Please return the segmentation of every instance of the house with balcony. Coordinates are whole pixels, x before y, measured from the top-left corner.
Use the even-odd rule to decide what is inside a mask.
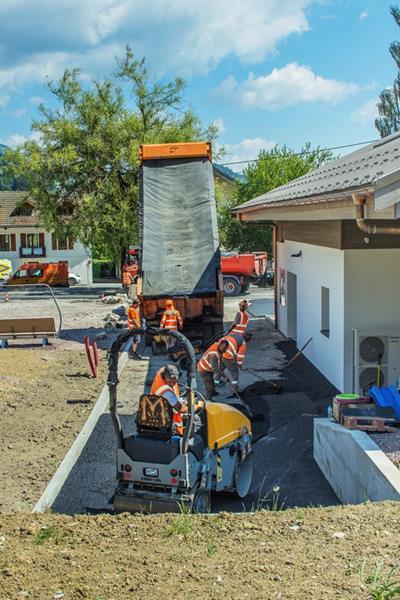
[[[68,261],[70,271],[80,276],[84,285],[92,285],[92,258],[90,249],[85,248],[80,242],[68,236],[61,237],[52,232],[45,229],[36,210],[34,201],[30,199],[26,191],[2,191],[0,195],[0,258],[10,260],[14,271],[22,264],[29,261],[46,262]]]

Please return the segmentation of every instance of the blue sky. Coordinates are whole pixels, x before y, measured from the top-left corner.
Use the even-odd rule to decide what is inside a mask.
[[[400,38],[400,32],[389,12],[390,0],[217,0],[209,3],[193,0],[74,0],[0,0],[0,142],[14,146],[30,136],[31,119],[36,117],[39,102],[51,103],[51,98],[45,87],[46,77],[57,78],[66,66],[82,67],[84,78],[107,76],[114,70],[115,56],[122,55],[124,46],[129,43],[137,54],[146,56],[151,69],[161,78],[169,78],[181,73],[187,80],[186,98],[205,122],[216,122],[220,127],[219,142],[225,146],[227,152],[224,162],[256,158],[259,148],[268,148],[277,143],[299,149],[305,141],[325,147],[347,144],[378,138],[374,127],[375,105],[380,91],[391,84],[396,74],[395,64],[388,51],[390,42]]]

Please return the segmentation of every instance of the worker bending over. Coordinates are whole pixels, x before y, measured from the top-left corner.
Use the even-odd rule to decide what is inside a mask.
[[[137,298],[134,298],[130,306],[127,311],[127,323],[129,329],[135,329],[141,327],[141,319],[140,315],[139,302]],[[138,360],[147,360],[137,352],[137,348],[141,340],[140,335],[135,333],[132,337],[132,345],[130,350],[128,354],[131,359]]]
[[[184,429],[182,415],[188,412],[187,405],[181,402],[178,383],[180,375],[181,374],[177,366],[173,364],[167,364],[158,370],[155,376],[151,387],[150,394],[163,397],[173,409],[173,414],[174,432],[182,436]]]
[[[225,340],[228,344],[228,347],[222,356],[223,366],[228,369],[231,379],[231,383],[237,393],[238,392],[239,376],[239,371],[243,366],[245,354],[247,347],[247,343],[252,338],[252,334],[246,331],[243,335],[235,334],[227,334],[221,341]]]
[[[165,303],[165,310],[162,317],[160,324],[160,329],[168,329],[173,331],[177,331],[183,327],[183,320],[178,310],[175,309],[174,305],[172,300],[168,299]],[[168,350],[175,342],[172,336],[165,336],[166,349]]]
[[[249,320],[249,315],[247,311],[248,305],[247,300],[243,300],[239,302],[239,312],[237,312],[233,321],[227,333],[233,333],[237,334],[242,335],[246,332]]]
[[[218,394],[214,385],[219,383],[223,375],[222,357],[228,349],[229,345],[227,339],[223,339],[214,343],[207,349],[201,358],[197,366],[197,369],[203,381],[205,389],[205,399],[209,402],[213,396]]]

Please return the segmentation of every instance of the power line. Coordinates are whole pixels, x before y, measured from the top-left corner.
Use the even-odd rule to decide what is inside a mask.
[[[368,141],[349,144],[334,147],[326,148],[322,148],[315,150],[306,151],[294,153],[288,153],[288,155],[293,156],[303,156],[307,154],[313,154],[325,151],[331,151],[336,150],[358,146],[365,145],[379,141],[377,139]],[[256,162],[261,159],[257,158],[256,159],[237,161],[228,162],[224,163],[218,163],[219,165],[224,166],[239,164]],[[274,156],[270,156],[269,158],[274,159],[281,159],[283,156],[278,155]]]

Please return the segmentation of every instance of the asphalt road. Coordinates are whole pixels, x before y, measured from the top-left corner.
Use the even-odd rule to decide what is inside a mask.
[[[303,358],[296,362],[289,372],[283,370],[287,359],[295,351],[293,343],[284,340],[264,316],[273,314],[272,290],[253,288],[247,296],[252,302],[251,311],[255,316],[251,321],[251,327],[255,334],[246,356],[246,368],[256,369],[259,376],[278,381],[283,384],[283,392],[277,395],[271,392],[271,387],[247,371],[241,372],[241,397],[255,414],[263,414],[264,419],[254,424],[254,468],[253,484],[249,495],[244,501],[227,494],[215,494],[212,500],[212,510],[240,511],[266,507],[277,501],[280,507],[339,504],[338,499],[321,473],[312,456],[312,430],[314,417],[324,415],[333,392],[329,383]],[[99,420],[83,452],[70,474],[53,506],[55,512],[71,514],[88,512],[95,513],[112,510],[110,504],[115,484],[115,437],[109,413],[104,413]],[[156,369],[165,361],[165,357],[153,357],[150,364],[136,363],[131,361],[121,377],[120,394],[122,421],[125,433],[129,434],[133,431],[134,413],[135,406],[144,384],[149,384]],[[232,298],[225,301],[225,318],[229,322],[236,311],[238,299]],[[226,398],[230,392],[226,389],[221,389],[218,401],[233,402]]]

